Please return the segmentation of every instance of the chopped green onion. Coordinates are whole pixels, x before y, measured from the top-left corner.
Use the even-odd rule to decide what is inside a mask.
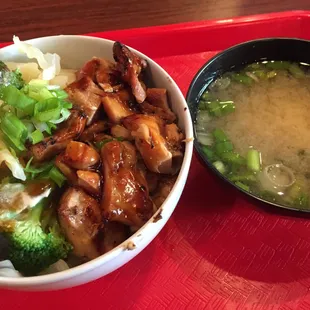
[[[68,109],[64,108],[61,111],[61,117],[59,119],[55,120],[51,120],[50,123],[54,124],[58,124],[68,119],[71,113]]]
[[[266,79],[267,77],[267,75],[265,71],[261,70],[254,70],[256,71],[252,71],[252,75],[253,73],[257,78],[262,79]]]
[[[226,152],[221,154],[221,159],[222,161],[227,163],[239,165],[243,165],[247,163],[246,162],[245,158],[240,155],[240,154],[233,152]]]
[[[247,166],[249,170],[256,172],[260,171],[260,154],[257,150],[253,149],[250,149],[247,154]]]
[[[208,110],[209,108],[209,102],[208,102],[201,100],[199,102],[199,110]]]
[[[27,163],[25,169],[24,167],[24,171],[28,174],[30,174],[26,177],[29,179],[33,179],[39,177],[36,175],[44,174],[51,170],[52,166],[53,168],[53,163],[51,162],[37,166],[31,166],[31,165],[33,158],[33,156]]]
[[[225,142],[229,140],[225,133],[222,129],[218,129],[218,128],[212,131],[213,136],[216,142],[216,143],[221,142]]]
[[[304,71],[296,64],[291,64],[289,68],[288,69],[291,74],[296,78],[303,78],[305,75]]]
[[[213,164],[216,169],[221,173],[224,174],[226,170],[225,164],[224,166],[223,162],[219,161],[215,161]]]
[[[32,79],[28,84],[35,87],[40,88],[48,86],[48,81],[39,79]]]
[[[51,91],[52,94],[59,99],[64,99],[68,98],[68,96],[67,92],[61,89],[57,90],[55,90]]]
[[[288,201],[296,207],[306,209],[304,208],[309,208],[309,196],[303,192],[303,190],[299,183],[294,183],[290,188],[288,192],[287,191]]]
[[[58,168],[54,167],[49,171],[49,178],[53,180],[58,186],[59,187],[61,187],[66,180],[65,176],[60,172]]]
[[[220,103],[222,115],[226,115],[231,113],[235,111],[235,106],[233,101],[221,101]]]
[[[296,207],[304,209],[309,208],[309,196],[307,195],[308,194],[302,193],[294,200],[294,204]]]
[[[30,116],[33,115],[34,108],[35,104],[35,100],[26,96],[23,92],[19,90],[15,87],[11,85],[8,85],[8,86],[0,88],[0,98],[7,104],[11,106],[19,109],[23,112]]]
[[[211,93],[210,95],[209,91],[205,91],[201,97],[202,100],[207,101],[211,101],[213,99]]]
[[[209,103],[209,113],[213,116],[217,116],[217,117],[221,116],[221,107],[218,101],[213,101]]]
[[[233,144],[229,141],[224,142],[216,143],[214,148],[217,155],[221,157],[221,154],[228,152],[231,152],[233,149]]]
[[[3,118],[1,120],[1,130],[17,149],[21,151],[25,150],[24,144],[27,138],[28,134],[27,129],[23,122],[18,119],[14,114],[10,113],[5,113]]]
[[[267,73],[267,78],[269,79],[273,78],[277,76],[277,72],[275,71],[271,71]]]
[[[60,101],[56,98],[51,98],[38,103],[35,105],[34,114],[34,118],[40,122],[46,122],[59,119],[62,108]]]
[[[203,146],[202,149],[203,152],[208,159],[208,160],[213,161],[217,160],[217,158],[218,158],[213,150],[210,146]]]
[[[111,139],[107,139],[100,141],[94,143],[97,148],[100,149],[106,144],[114,140],[113,139],[112,137]]]
[[[119,142],[126,140],[122,137],[117,137],[113,138],[107,139],[100,141],[94,143],[97,148],[100,149],[106,144],[112,141],[121,141]]]
[[[62,104],[63,108],[70,109],[71,109],[73,105],[72,104],[72,103],[66,101],[62,101]]]
[[[247,185],[241,182],[237,181],[236,183],[235,181],[235,185],[236,185],[242,189],[248,192],[250,191],[250,187]]]
[[[234,175],[230,176],[229,179],[234,182],[240,181],[238,182],[255,182],[256,180],[256,176],[253,174],[246,173],[248,174]]]
[[[35,144],[41,142],[44,138],[44,136],[40,130],[34,130],[36,131],[32,132],[30,136],[32,141],[32,144]]]
[[[261,63],[253,63],[251,64],[246,67],[246,70],[251,70],[249,71],[261,69]]]
[[[286,61],[270,61],[268,62],[267,62],[265,66],[270,69],[274,69],[278,70],[285,69],[285,70],[289,69],[290,65],[291,65],[290,62]]]
[[[253,79],[248,76],[244,74],[238,73],[234,73],[236,74],[232,74],[232,76],[231,76],[233,80],[242,84],[249,85],[251,85],[253,83]]]
[[[54,97],[50,91],[46,88],[38,88],[40,89],[33,87],[29,87],[28,95],[29,97],[38,101],[43,101]]]

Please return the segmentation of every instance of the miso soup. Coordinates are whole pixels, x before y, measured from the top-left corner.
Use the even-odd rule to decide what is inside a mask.
[[[309,197],[310,189],[310,118],[309,114],[310,106],[310,70],[308,64],[279,61],[266,61],[248,65],[240,71],[226,73],[214,81],[201,95],[196,122],[196,128],[197,138],[205,155],[218,171],[239,187],[266,200],[297,209],[310,209]]]

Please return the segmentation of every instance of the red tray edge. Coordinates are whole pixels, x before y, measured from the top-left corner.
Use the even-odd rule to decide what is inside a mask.
[[[95,37],[104,35],[105,38],[119,38],[126,37],[128,40],[128,37],[145,36],[149,36],[155,34],[168,32],[185,31],[202,28],[211,28],[228,27],[232,25],[238,25],[262,21],[269,19],[298,18],[306,18],[310,17],[310,11],[304,10],[293,10],[291,11],[287,11],[281,12],[251,15],[230,18],[220,19],[204,20],[189,22],[154,26],[137,28],[133,28],[117,30],[99,32],[95,32],[83,34],[89,36],[95,36]]]

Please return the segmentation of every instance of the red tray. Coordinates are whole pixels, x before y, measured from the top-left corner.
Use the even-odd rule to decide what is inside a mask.
[[[213,309],[310,309],[310,222],[307,217],[261,204],[248,198],[222,182],[201,166],[194,156],[188,181],[177,209],[165,227],[155,240],[139,255],[125,266],[109,275],[94,282],[76,288],[54,292],[27,293],[0,290],[0,309],[71,309]],[[310,39],[310,12],[296,11],[221,20],[90,34],[94,36],[119,40],[145,53],[154,59],[170,73],[185,94],[192,78],[196,72],[209,58],[222,49],[246,40],[274,36]]]

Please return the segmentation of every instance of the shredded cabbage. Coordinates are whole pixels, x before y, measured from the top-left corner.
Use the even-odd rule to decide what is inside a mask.
[[[0,276],[3,277],[11,277],[9,278],[18,277],[22,277],[22,275],[16,270],[11,262],[12,261],[6,260],[2,261],[0,261]]]
[[[6,221],[13,220],[23,211],[29,208],[35,207],[38,203],[49,196],[53,188],[48,188],[43,192],[36,196],[30,196],[26,190],[26,186],[20,183],[8,183],[0,186],[0,207],[1,205],[0,214],[0,232],[2,228]]]
[[[45,275],[60,272],[66,270],[70,269],[69,268],[68,264],[63,260],[60,260],[50,266],[46,269],[39,274],[41,275]]]
[[[60,56],[54,53],[55,54],[48,53],[44,54],[37,48],[27,43],[20,41],[19,37],[15,36],[14,35],[13,40],[14,43],[21,52],[26,54],[28,58],[32,59],[34,58],[38,61],[39,67],[43,70],[42,73],[42,79],[45,80],[52,80],[55,76],[59,74],[61,68],[60,65]]]
[[[26,176],[25,174],[22,166],[17,158],[13,156],[4,143],[0,140],[0,165],[1,165],[3,161],[11,171],[13,175],[16,179],[20,179],[20,180],[24,181],[26,180]]]

